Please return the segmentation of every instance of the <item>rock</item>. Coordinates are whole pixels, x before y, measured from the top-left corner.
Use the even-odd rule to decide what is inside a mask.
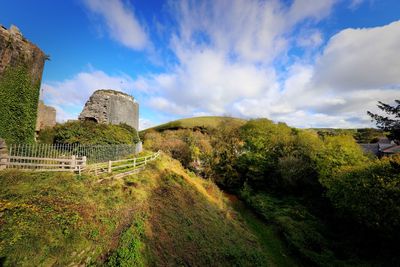
[[[102,89],[95,91],[86,103],[83,110],[79,116],[79,120],[86,121],[84,120],[94,121],[98,123],[115,124],[125,123],[138,130],[139,114],[139,105],[132,96],[131,96],[119,91]]]

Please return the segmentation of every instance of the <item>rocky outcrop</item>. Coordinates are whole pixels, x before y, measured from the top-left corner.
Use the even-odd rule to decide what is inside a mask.
[[[103,90],[96,90],[86,103],[83,110],[79,116],[79,120],[89,120],[94,121],[98,123],[103,123],[116,124],[125,123],[129,125],[138,130],[139,112],[139,105],[132,96],[126,94],[118,91],[102,89]]]
[[[32,78],[33,83],[40,83],[42,76],[45,61],[48,57],[44,52],[39,49],[36,45],[28,41],[22,34],[16,26],[12,25],[8,30],[0,24],[0,77],[4,71],[8,67],[15,67],[21,65],[27,66]]]
[[[55,126],[56,124],[56,110],[54,107],[48,106],[43,103],[43,101],[39,101],[38,110],[38,114],[36,126],[36,132],[38,132],[43,129],[46,128],[50,127],[51,128]]]

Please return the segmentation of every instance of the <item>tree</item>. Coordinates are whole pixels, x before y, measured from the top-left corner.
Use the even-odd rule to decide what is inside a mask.
[[[371,116],[372,119],[376,121],[377,127],[386,131],[390,131],[389,137],[397,142],[400,142],[400,100],[395,100],[396,105],[392,106],[388,104],[386,104],[378,100],[379,104],[377,106],[383,111],[389,115],[387,116],[382,116],[378,114],[375,114],[369,111],[367,112],[369,116]]]

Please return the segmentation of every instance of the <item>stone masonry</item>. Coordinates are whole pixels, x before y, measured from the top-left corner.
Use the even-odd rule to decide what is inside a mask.
[[[132,96],[126,94],[118,91],[112,90],[103,89],[95,91],[86,103],[83,110],[79,116],[79,120],[90,120],[94,121],[98,123],[103,123],[116,124],[125,123],[129,125],[138,130],[139,114],[139,105]]]
[[[39,101],[38,110],[38,114],[36,126],[36,132],[38,132],[43,129],[46,128],[50,127],[51,128],[55,126],[56,124],[56,112],[55,108],[48,106],[43,103],[43,101]]]
[[[42,77],[45,61],[48,57],[44,52],[39,49],[36,45],[30,42],[25,38],[17,27],[13,25],[8,30],[0,24],[0,76],[8,66],[14,67],[23,64],[27,65],[31,74],[32,80],[35,83],[40,82]]]

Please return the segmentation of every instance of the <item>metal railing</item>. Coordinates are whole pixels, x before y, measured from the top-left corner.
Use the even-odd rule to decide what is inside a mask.
[[[71,156],[82,157],[86,156],[88,164],[108,161],[111,160],[118,160],[130,155],[134,155],[140,152],[141,145],[139,144],[105,145],[91,145],[69,144],[14,144],[8,145],[8,155],[11,156],[23,157],[38,158],[70,158]]]

